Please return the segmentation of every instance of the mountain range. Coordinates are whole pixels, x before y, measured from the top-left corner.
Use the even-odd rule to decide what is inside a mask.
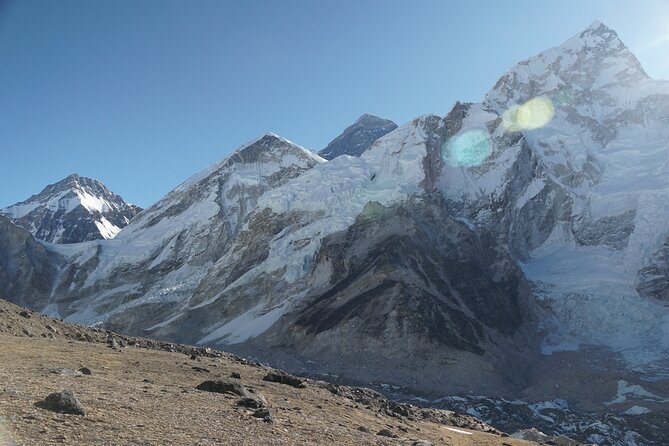
[[[654,436],[669,401],[669,287],[669,82],[651,79],[613,30],[598,21],[562,44],[518,63],[500,78],[480,103],[456,103],[446,116],[424,115],[398,127],[391,122],[365,114],[317,155],[275,134],[266,134],[235,150],[231,155],[187,180],[143,212],[101,191],[90,194],[106,204],[99,206],[61,182],[23,203],[5,209],[0,217],[0,290],[9,300],[70,322],[98,325],[128,334],[221,348],[303,373],[386,386],[410,397],[476,410],[476,396],[535,402],[564,401],[570,410],[591,414],[595,424],[612,427],[597,417],[610,413],[635,420],[635,431],[582,428],[575,437],[599,444],[663,444]],[[83,207],[99,232],[71,227],[59,212]],[[472,396],[462,401],[441,398],[453,394]],[[120,230],[103,231],[102,218]],[[100,183],[74,178],[83,188]]]

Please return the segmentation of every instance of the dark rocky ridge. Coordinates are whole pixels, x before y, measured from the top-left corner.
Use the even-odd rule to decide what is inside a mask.
[[[409,386],[420,381],[421,389],[442,392],[484,388],[495,393],[511,393],[514,386],[522,386],[523,367],[538,350],[533,335],[536,311],[533,306],[530,289],[522,273],[508,255],[493,244],[494,238],[478,236],[465,225],[452,219],[440,195],[428,195],[397,206],[385,207],[377,203],[368,203],[354,225],[346,231],[328,236],[323,242],[312,267],[314,276],[325,267],[333,270],[329,289],[313,292],[280,324],[245,344],[231,345],[233,351],[246,352],[284,364],[290,369],[318,373],[328,373],[356,380],[400,383]]]
[[[3,294],[15,296],[14,302],[20,305],[43,309],[49,302],[49,298],[57,277],[62,259],[61,257],[49,251],[26,230],[15,225],[11,220],[0,214],[0,269],[0,289]]]
[[[319,155],[328,160],[331,160],[341,155],[359,156],[371,147],[375,141],[398,127],[394,122],[371,114],[363,114],[355,123],[348,127],[338,136],[319,152]]]

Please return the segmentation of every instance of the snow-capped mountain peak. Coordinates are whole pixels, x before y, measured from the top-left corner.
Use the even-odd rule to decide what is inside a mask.
[[[258,200],[267,190],[280,186],[315,166],[326,161],[317,155],[275,134],[267,133],[237,148],[230,155],[193,176],[170,192],[162,199],[139,215],[116,239],[117,244],[108,253],[95,275],[103,275],[129,264],[144,263],[152,272],[144,286],[166,280],[160,275],[165,271],[174,273],[168,282],[178,284],[179,295],[192,292],[191,284],[196,284],[211,263],[217,261],[226,251],[244,225],[250,212],[255,208]],[[176,271],[183,266],[184,271]]]
[[[237,149],[227,160],[225,164],[240,163],[267,162],[274,161],[293,156],[299,158],[310,159],[316,162],[323,162],[324,159],[312,152],[296,144],[291,141],[276,134],[269,132],[250,142]]]
[[[527,278],[537,285],[537,296],[551,304],[557,321],[551,336],[546,338],[545,352],[571,348],[578,344],[603,345],[621,353],[634,367],[651,369],[669,350],[668,312],[665,306],[643,296],[644,292],[658,299],[657,286],[666,283],[668,264],[663,250],[669,236],[667,220],[669,189],[667,170],[669,163],[667,120],[669,116],[669,82],[649,78],[636,58],[612,30],[598,21],[562,44],[520,62],[500,78],[481,104],[471,105],[455,128],[490,128],[493,154],[480,166],[470,169],[444,167],[442,194],[460,205],[471,197],[473,213],[462,213],[481,225],[494,225],[501,206],[508,206],[506,226],[513,243]],[[500,124],[507,110],[538,97],[553,104],[551,118],[537,128],[510,131]],[[659,297],[666,300],[666,290]]]
[[[47,186],[39,193],[26,200],[0,210],[9,217],[18,225],[27,229],[38,239],[53,243],[74,243],[97,239],[109,239],[115,237],[141,209],[124,201],[119,195],[113,193],[102,183],[94,179],[72,174],[62,180]]]
[[[568,102],[577,103],[578,99],[591,92],[622,85],[628,88],[633,84],[650,80],[636,57],[619,38],[616,32],[599,21],[595,21],[587,28],[558,46],[549,49],[518,63],[502,76],[491,90],[487,93],[484,103],[497,112],[502,112],[510,106],[521,103],[537,96],[549,96],[560,104]]]
[[[173,192],[186,190],[209,177],[216,175],[232,166],[256,163],[269,163],[273,161],[288,164],[299,159],[303,161],[310,160],[316,163],[327,161],[314,153],[272,132],[268,132],[253,139],[239,147],[228,156],[204,169],[191,177],[179,186]]]

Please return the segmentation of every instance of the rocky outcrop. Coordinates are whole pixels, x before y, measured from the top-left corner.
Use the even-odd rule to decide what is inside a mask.
[[[669,300],[669,239],[667,239],[656,253],[653,254],[647,266],[643,267],[639,272],[639,279],[636,288],[639,293],[643,296],[653,298],[661,301],[665,301]]]
[[[48,305],[52,289],[57,279],[62,258],[46,249],[43,245],[36,241],[30,233],[24,229],[17,226],[4,216],[0,215],[0,294],[12,299],[15,303],[33,308],[43,309]]]

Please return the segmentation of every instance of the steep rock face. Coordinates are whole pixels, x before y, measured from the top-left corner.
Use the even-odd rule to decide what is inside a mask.
[[[419,381],[421,391],[473,391],[505,394],[523,384],[524,369],[537,350],[533,337],[536,313],[529,288],[520,269],[505,251],[494,243],[496,239],[474,233],[466,224],[452,220],[440,195],[421,195],[388,207],[375,202],[369,202],[348,229],[328,236],[324,239],[311,267],[312,284],[325,275],[330,280],[320,289],[314,290],[271,329],[251,342],[255,349],[271,348],[297,355],[313,364],[319,364],[315,371],[359,379],[387,382],[413,387]]]
[[[8,219],[0,214],[0,269],[0,289],[5,296],[12,297],[14,302],[34,308],[44,308],[48,303],[48,299],[57,276],[60,259],[47,251],[43,245],[36,241],[28,231],[15,225]]]
[[[322,150],[318,154],[329,161],[341,155],[347,155],[359,157],[362,153],[369,149],[375,141],[398,127],[394,122],[371,114],[363,114],[355,123],[348,127]]]
[[[47,186],[44,190],[24,201],[0,210],[4,214],[10,218],[18,225],[30,231],[37,239],[52,243],[75,243],[92,240],[113,238],[141,209],[134,205],[126,203],[121,197],[113,193],[97,180],[73,174],[54,184]]]
[[[669,300],[669,239],[667,239],[658,251],[653,254],[647,265],[639,271],[639,279],[636,287],[640,295],[657,299],[661,301],[665,301]]]

